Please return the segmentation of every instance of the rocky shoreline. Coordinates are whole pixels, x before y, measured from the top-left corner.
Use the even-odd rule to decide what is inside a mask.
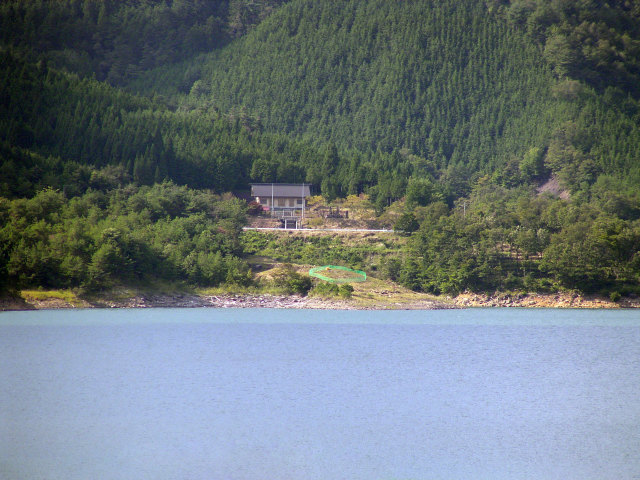
[[[181,294],[173,296],[158,295],[138,296],[122,301],[114,301],[94,302],[93,307],[112,308],[202,308],[206,307],[213,308],[275,308],[298,309],[354,309],[354,306],[344,301],[323,299],[316,297],[304,297],[297,295],[243,295],[239,294],[223,295],[202,295]]]
[[[477,307],[502,307],[525,308],[568,308],[601,309],[640,308],[640,297],[626,297],[615,302],[601,296],[585,296],[574,293],[532,294],[517,294],[501,293],[493,295],[488,295],[465,293],[452,298],[452,302],[457,306],[462,308]]]
[[[358,309],[357,306],[347,301],[323,299],[316,297],[304,297],[296,295],[241,295],[237,294],[225,295],[212,295],[178,294],[176,295],[137,295],[130,298],[120,299],[84,299],[71,303],[55,298],[27,301],[21,298],[8,298],[0,299],[0,311],[17,310],[61,309],[70,308],[210,308],[275,308],[298,309],[338,309],[345,310]]]
[[[298,295],[238,294],[214,295],[181,294],[171,295],[139,295],[122,299],[79,299],[72,303],[56,298],[48,298],[39,300],[18,298],[0,298],[0,311],[78,308],[264,308],[309,309],[364,310],[427,310],[459,308],[503,307],[526,308],[640,308],[640,298],[624,298],[616,303],[601,297],[588,297],[575,294],[506,294],[487,295],[464,293],[452,298],[447,298],[442,301],[434,300],[424,300],[409,302],[396,302],[390,298],[385,302],[364,306],[354,301],[313,297],[303,297]]]

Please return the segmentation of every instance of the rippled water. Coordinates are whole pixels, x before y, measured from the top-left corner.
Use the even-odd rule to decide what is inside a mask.
[[[277,310],[153,309],[17,312],[0,314],[0,479],[238,479],[336,480],[341,479],[640,479],[640,313],[633,311],[537,310],[488,310],[360,312]]]

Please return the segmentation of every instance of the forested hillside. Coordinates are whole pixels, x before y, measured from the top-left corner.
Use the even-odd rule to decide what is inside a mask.
[[[139,273],[203,284],[230,282],[249,282],[241,243],[198,240],[237,231],[243,220],[242,205],[216,195],[246,188],[251,181],[311,182],[327,201],[362,193],[381,215],[391,206],[402,211],[396,228],[411,237],[403,254],[379,266],[379,273],[417,290],[454,293],[466,290],[544,290],[573,289],[617,295],[640,291],[640,5],[633,1],[456,0],[391,2],[382,0],[266,0],[184,1],[11,0],[0,3],[0,265],[5,286],[62,285],[90,289],[120,281],[129,282]],[[109,258],[122,268],[108,270]]]
[[[147,282],[159,279],[203,285],[247,284],[252,281],[238,239],[245,218],[246,203],[213,194],[246,187],[253,163],[261,158],[280,169],[293,181],[304,176],[295,165],[304,160],[309,164],[320,155],[313,149],[277,136],[263,136],[256,132],[250,118],[225,116],[214,112],[172,111],[162,103],[142,97],[136,97],[98,81],[51,69],[42,62],[30,63],[14,52],[0,51],[0,257],[0,288],[49,287],[74,287],[89,292],[127,282]],[[191,187],[177,187],[175,182]]]
[[[640,3],[632,0],[617,0],[606,2],[593,0],[569,1],[519,0],[493,0],[488,2],[489,9],[522,31],[526,31],[528,37],[536,43],[557,76],[561,77],[568,76],[585,82],[604,92],[609,87],[620,89],[615,92],[624,96],[627,92],[637,98],[640,94]]]
[[[468,177],[478,171],[506,176],[533,150],[541,151],[546,167],[562,176],[570,189],[604,172],[637,177],[640,142],[637,93],[640,36],[637,7],[596,7],[587,2],[578,8],[571,2],[543,2],[485,3],[472,0],[431,3],[345,0],[326,2],[300,1],[288,3],[244,38],[193,63],[153,72],[139,81],[136,88],[177,92],[185,72],[198,67],[201,72],[185,102],[193,108],[212,105],[225,111],[245,111],[257,118],[268,131],[285,132],[320,143],[334,142],[342,152],[351,149],[366,153],[365,167],[373,152],[403,151],[420,157],[439,171],[453,167],[456,176]],[[350,171],[349,178],[362,189],[377,184],[394,199],[399,188],[383,178],[354,181]],[[395,170],[402,177],[410,177],[415,169],[397,156],[376,172]],[[338,194],[353,193],[345,176],[337,187]],[[312,171],[307,179],[316,182],[318,178]]]
[[[523,144],[534,144],[550,133],[549,121],[544,115],[552,96],[548,88],[553,76],[529,41],[499,19],[489,14],[481,2],[400,2],[339,0],[334,2],[297,1],[287,5],[243,39],[212,55],[203,63],[201,80],[189,99],[194,106],[208,100],[224,110],[242,107],[259,116],[268,129],[332,141],[345,148],[352,147],[362,151],[391,151],[405,147],[411,152],[434,160],[438,167],[457,164],[478,168],[497,161],[497,155],[521,151]],[[537,129],[514,128],[522,119],[534,116],[544,121]]]
[[[92,75],[113,85],[123,85],[150,68],[168,64],[217,48],[244,34],[272,12],[284,0],[223,0],[209,1],[203,0],[141,1],[90,0],[35,1],[9,0],[0,3],[0,42],[18,49],[34,60],[44,59],[53,66],[83,75]]]
[[[291,162],[300,162],[309,157],[316,158],[318,154],[306,147],[273,135],[266,137],[255,131],[251,119],[246,117],[230,117],[214,112],[172,110],[152,99],[137,97],[103,83],[50,69],[42,64],[33,65],[7,52],[0,52],[0,85],[3,101],[0,105],[0,141],[5,142],[5,152],[9,146],[32,150],[42,156],[60,158],[65,165],[70,162],[86,166],[120,165],[137,183],[148,184],[169,179],[198,188],[211,188],[219,192],[246,187],[253,162],[262,159],[277,167],[281,164],[292,180],[302,175]],[[5,174],[0,186],[7,195],[18,183],[9,181],[12,175],[25,178],[22,160],[8,166],[5,159]]]

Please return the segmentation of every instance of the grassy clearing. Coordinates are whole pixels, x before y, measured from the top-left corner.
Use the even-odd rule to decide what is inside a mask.
[[[69,290],[23,290],[19,293],[26,302],[36,302],[51,301],[51,300],[64,302],[74,306],[82,306],[84,303],[73,291]]]
[[[258,286],[254,286],[228,285],[221,285],[223,286],[211,287],[205,287],[197,288],[193,291],[198,295],[205,296],[230,295],[232,294],[243,295],[254,295],[263,293],[263,289]]]
[[[333,280],[336,283],[355,283],[365,281],[365,275],[361,274],[362,270],[355,270],[351,269],[345,270],[342,268],[330,266],[324,266],[321,268],[317,268],[310,272],[311,275],[322,280],[329,281]]]
[[[370,308],[417,308],[430,302],[446,303],[446,299],[432,295],[412,291],[389,280],[368,276],[366,282],[349,283],[353,288],[348,301],[359,307]],[[265,294],[286,294],[287,292],[272,286],[270,282],[273,272],[277,271],[279,267],[275,267],[261,272],[256,276],[258,283],[255,292]],[[308,271],[315,265],[303,264],[292,264],[293,269],[302,275],[308,276]],[[318,296],[323,297],[327,296],[323,290],[313,287],[309,293],[310,296]],[[329,286],[328,282],[313,278],[313,282],[315,286],[323,284]],[[225,293],[223,289],[209,289],[220,294]]]
[[[393,308],[398,308],[409,307],[427,302],[436,301],[442,303],[444,299],[427,294],[412,291],[401,286],[391,281],[368,276],[366,282],[350,284],[354,287],[351,301],[362,307]]]
[[[300,231],[267,232],[247,231],[242,236],[243,247],[250,255],[247,261],[252,267],[258,263],[263,267],[269,267],[275,262],[286,262],[294,264],[331,265],[341,265],[346,267],[364,270],[369,274],[384,271],[391,260],[401,257],[407,239],[391,233],[373,232],[354,232],[339,236],[331,232],[306,232]]]

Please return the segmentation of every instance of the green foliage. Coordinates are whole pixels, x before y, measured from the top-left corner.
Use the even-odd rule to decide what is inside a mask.
[[[305,175],[305,165],[313,164],[318,154],[313,148],[278,136],[249,132],[240,119],[233,120],[217,112],[173,111],[160,102],[130,95],[101,83],[33,65],[10,52],[0,50],[0,86],[5,100],[0,106],[0,193],[8,196],[28,196],[44,186],[57,187],[70,196],[83,194],[88,188],[107,189],[120,185],[132,179],[139,184],[159,183],[166,179],[197,188],[212,188],[219,192],[246,188],[254,163],[264,160],[274,172],[276,181],[301,181]],[[93,175],[91,167],[101,170]]]
[[[417,178],[413,177],[409,179],[406,190],[406,202],[409,207],[421,206],[425,206],[431,203],[443,200],[444,196],[441,191],[442,187],[434,182],[432,179],[424,178]]]
[[[505,8],[506,18],[527,33],[543,49],[544,55],[559,77],[569,76],[586,82],[602,90],[608,87],[622,88],[637,97],[640,93],[640,9],[637,2],[601,2],[589,0],[579,2],[536,0],[510,0]]]
[[[541,2],[520,2],[488,12],[482,2],[402,2],[396,6],[384,1],[342,0],[335,2],[294,1],[281,7],[249,34],[211,55],[145,75],[158,62],[165,66],[179,56],[152,54],[154,62],[137,61],[125,52],[182,51],[170,45],[215,17],[227,25],[226,38],[245,32],[281,1],[219,2],[215,5],[172,3],[97,6],[90,1],[34,2],[20,9],[17,2],[5,2],[0,10],[0,20],[14,25],[3,32],[6,44],[16,47],[1,51],[0,85],[7,101],[0,104],[0,137],[9,153],[2,152],[0,192],[8,197],[30,195],[49,184],[71,195],[82,194],[93,181],[105,189],[104,178],[88,179],[86,166],[117,166],[140,185],[166,180],[219,191],[245,188],[249,181],[310,181],[328,199],[367,192],[379,213],[403,195],[411,207],[444,200],[449,206],[468,193],[477,174],[491,173],[506,187],[542,181],[549,172],[557,174],[571,191],[583,190],[602,173],[640,176],[635,166],[640,153],[639,106],[631,88],[636,82],[598,84],[557,60],[545,65],[544,43],[554,60],[564,40],[580,33],[593,44],[605,24],[613,27],[616,48],[621,48],[625,72],[633,74],[637,59],[635,13],[625,6],[600,8],[592,15],[582,6],[576,8],[578,22],[558,4],[548,8]],[[62,48],[99,62],[91,42],[101,43],[106,31],[116,46],[105,63],[109,77],[140,78],[137,90],[150,98],[136,97],[98,82],[59,72],[54,61],[34,63],[33,52]],[[51,32],[45,27],[38,45],[24,19],[33,17],[34,26],[49,24],[49,15],[64,27]],[[125,22],[146,24],[133,40],[121,38]],[[84,34],[102,16],[102,28],[89,43]],[[162,98],[156,94],[168,84],[176,85],[174,96]],[[150,26],[161,24],[174,33],[158,37]],[[305,138],[318,146],[293,141],[282,132]],[[598,59],[597,66],[617,62],[617,55]],[[186,85],[194,92],[186,99],[177,93]],[[552,70],[561,67],[568,71],[556,80]],[[205,42],[191,51],[214,48]],[[586,21],[594,23],[595,30],[589,34]],[[145,43],[136,49],[129,41]]]
[[[410,234],[415,231],[419,229],[419,224],[414,214],[410,212],[406,212],[401,215],[397,221],[394,226],[394,231],[398,232],[402,234]]]
[[[325,298],[338,297],[340,294],[340,288],[338,285],[325,282],[318,282],[313,288],[310,293],[310,295]]]
[[[366,271],[376,271],[384,259],[399,255],[401,248],[399,244],[389,241],[384,242],[372,237],[352,240],[338,236],[283,236],[278,234],[255,231],[247,231],[242,234],[241,240],[245,253],[270,257],[278,261],[312,265],[340,265],[362,270],[366,265]]]
[[[300,0],[285,5],[245,37],[220,51],[198,60],[203,64],[201,78],[208,86],[210,101],[223,110],[244,108],[258,115],[269,130],[333,142],[343,149],[351,147],[365,152],[380,151],[389,153],[404,148],[442,167],[453,164],[483,165],[514,149],[514,144],[507,145],[500,139],[514,119],[538,117],[549,95],[546,89],[551,78],[535,48],[497,18],[487,14],[482,2],[466,1],[392,3],[383,1],[344,0],[328,2]],[[517,135],[531,141],[533,132],[521,129]],[[332,197],[331,178],[324,177],[328,197]],[[203,105],[202,96],[188,99],[194,106]],[[374,175],[388,173],[388,169],[374,171]]]
[[[354,288],[352,285],[348,284],[343,284],[338,287],[339,292],[339,296],[346,299],[351,298],[352,294],[353,294]]]
[[[544,159],[544,153],[542,149],[538,147],[534,147],[527,151],[519,165],[520,172],[526,181],[532,181],[536,179],[540,179],[545,174]]]
[[[310,277],[299,273],[295,271],[292,265],[288,264],[286,264],[276,269],[272,274],[272,281],[275,286],[283,289],[288,293],[293,293],[302,295],[306,295],[312,287],[312,281]]]
[[[310,295],[325,298],[334,298],[339,297],[345,299],[351,298],[353,293],[354,289],[350,284],[346,284],[338,285],[330,283],[324,282],[318,282],[313,288],[310,293]]]
[[[273,7],[279,5],[282,0],[264,0],[248,2],[240,0],[196,1],[183,0],[138,2],[101,1],[97,0],[37,1],[8,0],[0,3],[0,42],[27,51],[37,59],[42,59],[59,68],[107,81],[113,85],[123,85],[140,75],[144,71],[222,46],[234,38],[242,35],[268,15]],[[187,91],[191,87],[193,72],[186,72],[183,87]]]
[[[323,298],[334,298],[351,299],[354,288],[349,284],[338,285],[321,281],[317,283],[309,293],[310,296],[315,296]]]
[[[393,2],[353,0],[327,2],[303,0],[288,3],[241,40],[198,60],[199,79],[207,93],[189,96],[184,104],[193,109],[232,111],[234,115],[257,118],[266,131],[283,132],[324,145],[314,158],[293,160],[300,176],[317,186],[326,199],[367,192],[378,213],[403,196],[412,207],[442,200],[450,206],[460,197],[468,195],[475,175],[490,173],[506,188],[542,181],[551,173],[558,175],[570,191],[582,190],[604,172],[621,176],[631,173],[640,181],[636,166],[640,153],[637,89],[640,60],[638,12],[625,4],[602,5],[585,2],[569,8],[570,2],[517,1],[507,2]],[[252,163],[251,174],[257,180],[272,181],[281,169],[266,157]],[[150,76],[147,88],[164,88],[167,78],[178,77],[183,67],[165,70],[155,84]]]
[[[640,280],[640,224],[637,219],[627,220],[602,210],[602,201],[598,198],[586,202],[578,200],[566,201],[549,197],[532,197],[526,189],[504,189],[492,184],[478,184],[467,200],[467,207],[464,212],[457,210],[437,218],[423,221],[419,231],[412,236],[407,253],[400,267],[394,262],[386,268],[408,288],[430,292],[455,294],[466,290],[491,292],[497,290],[543,291],[547,290],[570,289],[584,292],[635,291]],[[626,196],[628,202],[637,204],[637,196],[635,201]]]
[[[196,191],[170,183],[165,183],[150,187],[129,185],[106,192],[89,191],[82,196],[66,199],[62,193],[47,188],[30,199],[2,200],[0,212],[3,218],[0,234],[0,267],[5,271],[8,283],[20,288],[35,287],[100,289],[121,283],[137,283],[159,278],[205,286],[216,286],[224,283],[245,286],[251,284],[253,276],[246,263],[238,257],[243,254],[239,239],[244,217],[243,204],[235,199],[226,199],[205,191]]]
[[[640,248],[640,231],[632,226],[617,218],[598,216],[594,218],[581,218],[552,237],[549,247],[545,251],[539,267],[543,270],[550,273],[564,285],[589,292],[594,292],[602,288],[628,283],[633,284],[638,282],[637,258]]]

